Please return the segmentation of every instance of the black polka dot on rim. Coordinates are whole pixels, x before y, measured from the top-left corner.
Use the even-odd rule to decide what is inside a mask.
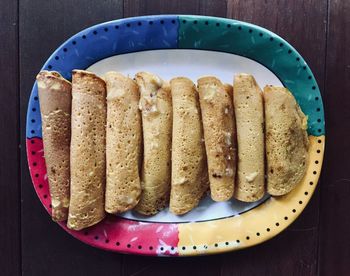
[[[35,144],[35,141],[33,140],[31,140],[31,144]]]
[[[245,238],[248,240],[251,238],[248,236]]]
[[[308,79],[311,80],[313,78],[310,76],[308,76]]]
[[[45,200],[47,197],[46,193],[43,197],[44,197]]]
[[[322,151],[318,150],[317,149],[317,153],[320,153]]]
[[[172,251],[175,249],[172,245],[171,250]]]
[[[185,250],[187,248],[184,246],[183,245],[182,250]]]
[[[107,27],[103,29],[105,30],[103,31],[108,32],[108,28]]]
[[[303,66],[303,70],[306,70],[307,67],[305,66]]]
[[[249,33],[252,33],[254,31],[251,29],[249,29]]]
[[[140,246],[139,244],[138,249],[141,250],[142,248],[141,244]]]
[[[174,20],[172,20],[171,23],[174,24],[177,22]]]
[[[36,108],[32,108],[32,111],[35,112],[36,110]]]
[[[52,204],[49,204],[49,208],[52,208]]]
[[[151,246],[150,245],[149,250],[153,250],[153,247]]]
[[[209,22],[207,21],[205,21],[205,25],[209,25]]]
[[[231,25],[229,24],[227,24],[227,28],[231,28]]]
[[[315,164],[319,164],[319,161],[317,160],[315,160]]]
[[[31,154],[34,155],[37,153],[34,151],[32,151]]]
[[[316,119],[318,120],[316,121],[320,123],[321,121],[321,119]]]
[[[288,50],[288,54],[291,54],[293,52],[290,50]]]
[[[127,244],[127,248],[131,248],[131,244]]]
[[[37,163],[35,162],[33,162],[33,166],[37,166]]]
[[[59,56],[55,56],[55,60],[59,60]]]
[[[282,47],[284,46],[283,43],[280,43],[279,46]]]
[[[185,20],[182,21],[184,25],[185,24],[188,22]]]
[[[142,24],[142,22],[138,22],[138,26],[141,26]]]
[[[236,240],[237,243],[240,243],[240,240]]]
[[[94,33],[92,34],[97,35],[97,31],[96,30],[92,32]]]
[[[159,248],[161,249],[159,250],[164,251],[164,248],[162,247]]]
[[[301,59],[298,57],[295,59],[298,61]]]
[[[258,232],[255,234],[258,236],[260,236],[260,233]]]
[[[262,37],[263,35],[263,33],[259,33],[259,36]]]
[[[307,197],[308,193],[307,191],[303,193],[305,194],[303,195],[306,195]]]
[[[39,176],[38,172],[37,174],[36,172],[35,177],[38,178]]]
[[[52,69],[52,65],[48,65],[48,69]]]
[[[164,24],[164,20],[160,20],[160,24],[164,25],[162,24]]]
[[[218,247],[218,244],[216,243],[213,245],[216,247]]]
[[[97,235],[93,238],[96,240],[100,239],[99,238]]]
[[[278,221],[275,225],[278,227],[279,225]]]
[[[119,26],[117,25],[115,25],[115,29],[119,29]]]
[[[317,112],[321,112],[319,111],[322,109],[318,108],[316,110]]]
[[[299,204],[302,204],[304,202],[300,201],[299,200]]]
[[[266,231],[269,232],[270,232],[270,228],[267,228]]]
[[[220,25],[220,23],[216,23],[216,26],[219,27]]]
[[[225,242],[225,245],[229,245],[229,242]]]
[[[34,134],[36,132],[33,130],[31,130],[31,134]]]
[[[40,184],[38,186],[40,189],[44,187],[42,186],[44,185]]]
[[[82,39],[86,39],[86,35],[84,35],[83,34]]]
[[[288,220],[288,217],[286,216],[285,215],[284,220]]]
[[[318,142],[319,143],[323,142],[319,139]]]
[[[35,123],[35,119],[31,119],[31,122],[34,123]]]
[[[198,248],[195,246],[193,246],[193,249],[196,250]]]
[[[128,28],[132,26],[130,25],[132,24],[128,23],[126,25]]]
[[[109,240],[107,239],[106,238],[105,243],[109,243]]]
[[[270,37],[270,38],[271,43],[274,39],[273,37]]]
[[[120,242],[116,242],[116,246],[120,246]]]
[[[311,182],[308,183],[312,186],[313,184],[312,180]]]
[[[240,26],[239,25],[238,30],[242,30],[242,27]]]
[[[63,48],[63,51],[66,52],[69,50],[67,48]]]
[[[35,95],[34,100],[36,100],[37,102],[38,99],[37,95],[36,97]]]
[[[74,45],[78,44],[77,43],[77,42],[73,40],[72,43]]]
[[[313,174],[316,175],[318,173],[315,171],[313,171]]]
[[[84,235],[87,236],[88,235],[88,231],[84,231]]]
[[[315,90],[317,88],[314,86],[312,86],[312,90]]]

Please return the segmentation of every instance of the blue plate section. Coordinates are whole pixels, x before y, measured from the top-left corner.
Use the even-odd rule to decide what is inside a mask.
[[[64,77],[69,80],[71,79],[71,71],[74,69],[85,69],[96,62],[109,56],[146,50],[157,49],[178,48],[178,31],[179,27],[178,16],[168,15],[150,16],[122,19],[99,24],[84,30],[75,35],[62,44],[50,57],[41,69],[58,71]],[[37,88],[36,82],[33,87],[28,106],[26,133],[27,138],[42,137],[41,128],[41,119]]]

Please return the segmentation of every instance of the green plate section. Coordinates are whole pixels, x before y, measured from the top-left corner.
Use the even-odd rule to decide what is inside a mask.
[[[247,23],[229,19],[200,16],[179,16],[179,39],[178,48],[209,50],[231,53],[249,58],[260,63],[272,71],[280,80],[294,95],[303,111],[308,117],[308,134],[316,136],[325,135],[324,113],[322,100],[318,86],[312,73],[305,61],[297,51],[287,42],[275,34],[265,29],[255,25]]]

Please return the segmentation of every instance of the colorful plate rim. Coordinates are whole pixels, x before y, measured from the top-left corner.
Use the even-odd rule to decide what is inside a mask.
[[[73,69],[84,69],[96,62],[109,56],[140,51],[162,49],[195,49],[217,51],[235,54],[249,58],[262,64],[274,73],[289,90],[293,93],[308,119],[309,124],[308,131],[310,143],[310,158],[306,175],[297,188],[285,196],[276,198],[272,197],[258,207],[241,215],[217,220],[193,223],[145,223],[109,216],[100,224],[81,231],[68,230],[64,223],[60,223],[61,227],[78,239],[92,246],[117,252],[161,256],[184,256],[210,254],[236,250],[255,245],[274,237],[292,223],[301,213],[310,199],[316,187],[321,170],[324,152],[325,136],[325,125],[322,98],[316,81],[308,65],[299,53],[286,41],[272,32],[256,25],[231,19],[192,15],[155,15],[121,19],[99,24],[86,29],[73,36],[56,49],[41,69],[56,70],[69,80]],[[28,163],[33,185],[39,198],[46,209],[50,213],[50,201],[41,134],[41,122],[37,87],[34,83],[28,106],[26,128],[26,140]]]

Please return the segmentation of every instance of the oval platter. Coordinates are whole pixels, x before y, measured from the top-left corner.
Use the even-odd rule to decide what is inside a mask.
[[[155,216],[148,218],[129,212],[119,216],[110,215],[97,225],[81,231],[69,230],[64,223],[58,223],[64,230],[85,243],[98,248],[125,253],[161,256],[186,256],[219,253],[246,248],[263,242],[275,236],[282,231],[299,216],[309,201],[316,187],[321,170],[324,152],[325,136],[325,126],[322,100],[318,86],[310,68],[302,57],[290,44],[274,33],[256,25],[229,19],[201,16],[179,15],[157,15],[122,19],[99,24],[84,30],[73,36],[56,49],[41,69],[57,71],[70,81],[72,69],[87,69],[100,75],[109,70],[120,71],[131,76],[138,71],[145,70],[158,74],[165,79],[180,75],[184,75],[196,80],[198,76],[212,74],[231,84],[235,73],[244,72],[253,74],[261,87],[267,84],[282,85],[288,88],[294,95],[303,111],[308,117],[308,132],[310,143],[309,153],[310,157],[306,175],[293,191],[283,197],[271,197],[267,195],[261,200],[255,203],[244,203],[234,200],[224,203],[214,203],[208,198],[204,199],[198,207],[185,216],[178,217],[170,214],[167,209]],[[34,83],[28,106],[26,128],[26,142],[28,163],[33,185],[39,198],[47,211],[51,212],[50,197],[43,150],[39,102],[36,82]]]

